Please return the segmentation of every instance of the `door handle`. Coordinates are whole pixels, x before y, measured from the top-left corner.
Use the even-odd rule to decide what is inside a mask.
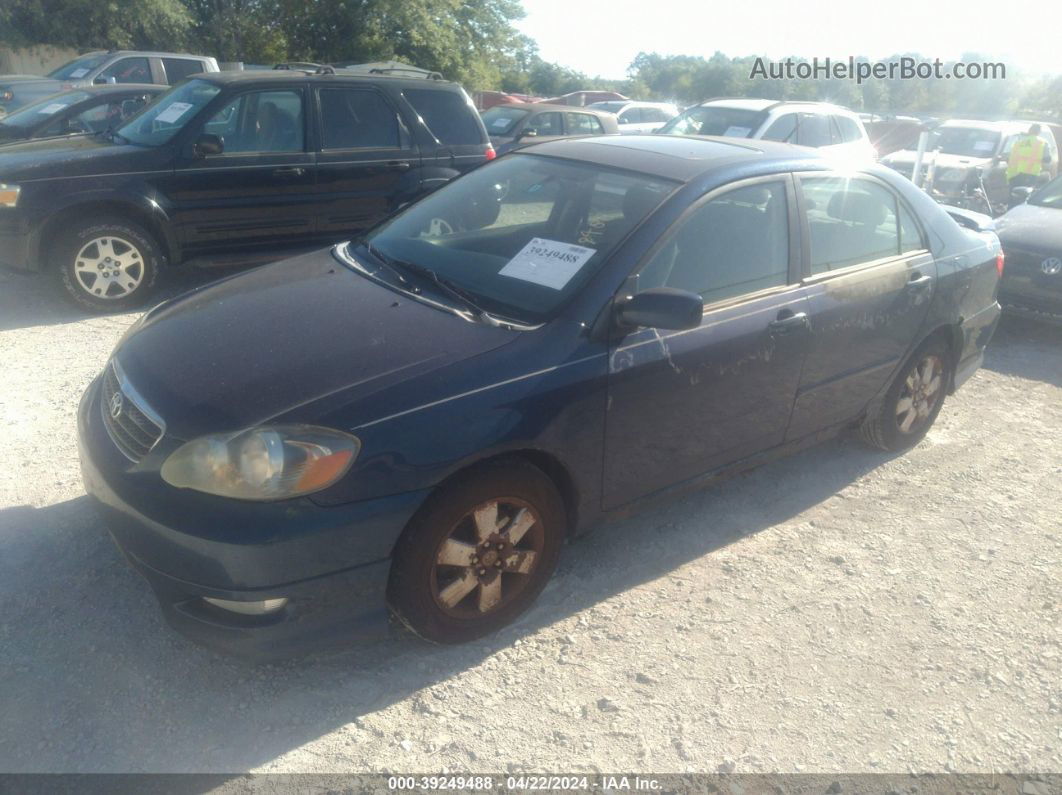
[[[302,167],[281,167],[273,170],[273,175],[279,177],[301,177],[306,173],[306,169]]]
[[[928,275],[923,275],[917,272],[912,273],[906,285],[907,289],[920,289],[929,285],[932,281],[932,277]]]
[[[804,312],[794,313],[787,309],[783,309],[778,315],[777,319],[768,323],[768,332],[774,334],[781,334],[788,333],[796,329],[809,327],[808,315]]]
[[[391,170],[396,170],[403,171],[408,170],[411,166],[410,162],[406,161],[387,161],[386,166]]]

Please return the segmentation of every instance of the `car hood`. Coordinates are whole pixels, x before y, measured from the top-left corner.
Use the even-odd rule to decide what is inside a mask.
[[[284,421],[315,422],[327,409],[351,405],[390,386],[495,348],[515,339],[519,332],[478,324],[404,296],[374,282],[339,263],[328,249],[256,269],[186,294],[151,310],[115,352],[129,382],[166,422],[169,436],[184,441],[207,433],[232,432],[282,417]]]
[[[995,221],[995,228],[1003,245],[1048,254],[1062,254],[1062,210],[1027,204],[1022,204],[1013,208]]]
[[[129,171],[140,172],[170,167],[171,155],[168,149],[143,147],[109,141],[101,136],[87,135],[32,140],[6,145],[0,151],[0,180],[15,182],[26,182],[38,179],[114,174]]]
[[[937,168],[968,168],[986,165],[992,161],[991,157],[982,158],[941,153],[934,153],[928,150],[923,157],[923,164],[927,165],[935,161]],[[913,167],[917,154],[914,150],[902,150],[890,154],[882,158],[881,162],[889,166],[906,166]]]

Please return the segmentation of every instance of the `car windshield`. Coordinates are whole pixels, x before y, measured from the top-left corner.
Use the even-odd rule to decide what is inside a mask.
[[[1028,203],[1033,205],[1046,207],[1054,209],[1062,209],[1062,177],[1058,177],[1053,180],[1038,190],[1029,197]]]
[[[99,54],[80,57],[60,67],[46,76],[56,80],[76,80],[83,79],[102,64],[108,57],[104,54]]]
[[[943,154],[972,157],[992,157],[996,151],[1002,135],[997,131],[991,129],[970,127],[941,127],[935,132],[929,148],[933,150],[939,149]]]
[[[508,135],[522,118],[528,115],[529,111],[517,108],[495,106],[485,111],[482,115],[483,121],[490,136],[501,136]]]
[[[716,106],[698,106],[688,109],[668,122],[657,131],[661,133],[677,135],[707,135],[748,138],[760,127],[764,116],[763,112],[745,109]]]
[[[593,102],[588,108],[613,113],[617,113],[630,103],[620,101]]]
[[[75,91],[56,94],[24,107],[3,118],[2,126],[28,129],[60,112],[69,106],[89,98],[89,93],[81,91]]]
[[[513,154],[475,170],[435,192],[376,229],[364,239],[373,254],[400,269],[402,262],[433,270],[439,278],[471,296],[480,307],[493,314],[525,323],[537,323],[548,319],[590,278],[629,232],[673,191],[677,184],[650,176],[616,171],[593,164],[573,162],[528,154]]]
[[[219,87],[207,81],[191,80],[180,84],[157,98],[139,114],[117,130],[118,134],[133,144],[156,147],[168,142],[220,92]]]

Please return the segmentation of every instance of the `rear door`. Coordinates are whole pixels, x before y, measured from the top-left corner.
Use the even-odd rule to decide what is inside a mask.
[[[706,303],[700,327],[678,332],[648,328],[617,336],[611,344],[604,491],[606,510],[776,446],[784,440],[809,338],[805,292],[799,277],[800,248],[793,184],[786,174],[729,185],[697,204],[663,236],[630,286],[631,293],[661,285],[700,293]]]
[[[373,225],[391,211],[400,195],[413,191],[403,183],[417,178],[411,174],[420,166],[420,155],[410,132],[390,98],[372,86],[328,86],[317,90],[319,127],[317,231],[319,235],[336,239]]]
[[[811,340],[787,438],[793,439],[857,417],[884,385],[915,342],[927,316],[936,277],[936,263],[928,248],[924,232],[905,202],[883,182],[867,175],[817,174],[797,177],[804,230],[804,283],[808,288]]]
[[[220,136],[224,143],[224,153],[200,158],[186,150],[178,162],[167,191],[173,203],[176,225],[187,255],[266,246],[299,244],[312,236],[314,227],[315,176],[314,155],[307,150],[305,89],[300,87],[248,90],[228,98],[207,120],[192,130],[191,141],[203,133]]]

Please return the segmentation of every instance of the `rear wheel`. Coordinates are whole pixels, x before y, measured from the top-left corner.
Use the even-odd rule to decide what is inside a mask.
[[[539,469],[521,461],[481,467],[435,494],[410,523],[396,547],[387,594],[393,611],[409,628],[426,639],[442,643],[464,642],[486,635],[511,622],[534,601],[554,571],[565,532],[566,519],[563,503],[551,480]]]
[[[868,443],[885,450],[897,452],[911,448],[924,437],[940,412],[951,375],[950,352],[947,345],[938,338],[932,338],[923,344],[910,358],[893,382],[880,406],[867,417],[861,429],[862,436]]]
[[[153,291],[162,257],[158,244],[150,234],[137,224],[119,219],[105,219],[79,223],[59,240],[53,251],[53,264],[57,275],[68,297],[80,306],[94,312],[119,311],[139,306]]]

